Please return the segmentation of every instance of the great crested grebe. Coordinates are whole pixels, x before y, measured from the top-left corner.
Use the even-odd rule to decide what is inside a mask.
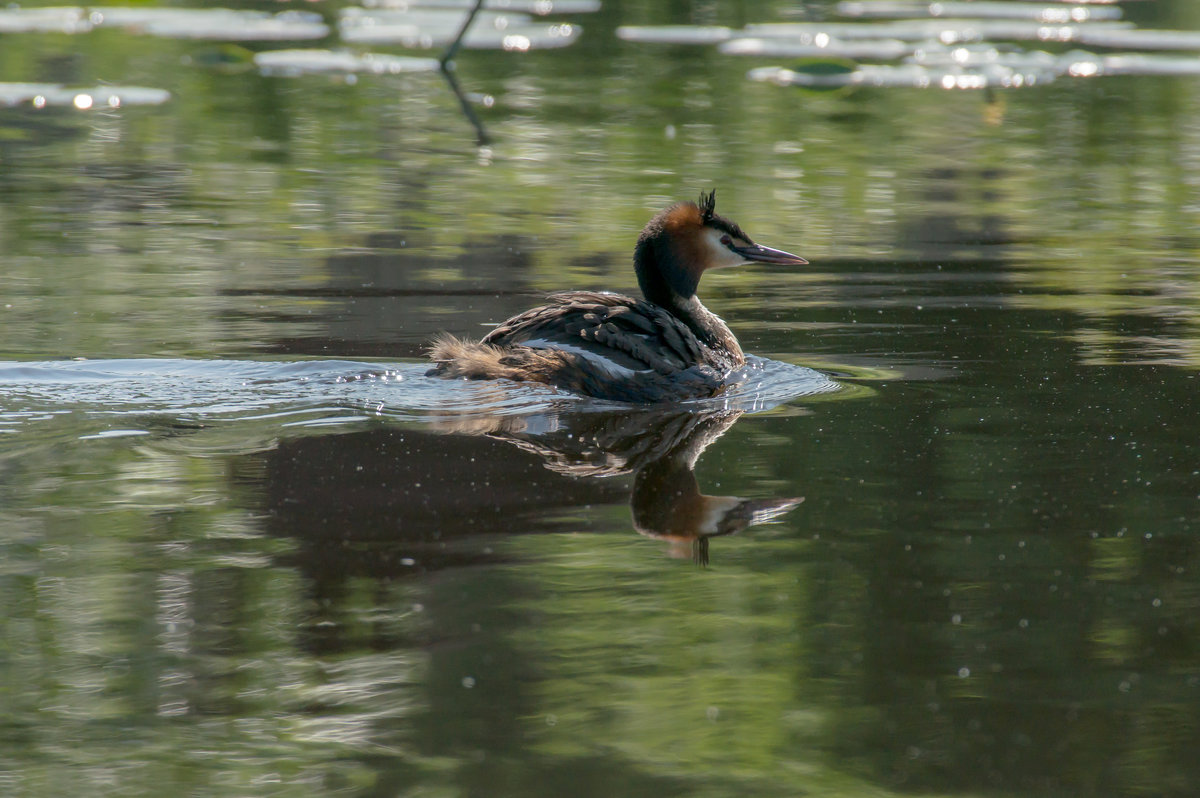
[[[808,262],[796,255],[755,244],[736,224],[715,214],[715,191],[700,197],[699,203],[681,202],[655,215],[641,232],[635,248],[634,267],[644,300],[609,292],[573,291],[549,295],[549,302],[506,320],[477,343],[443,334],[432,343],[429,356],[437,363],[426,375],[448,378],[499,379],[541,382],[579,394],[617,401],[652,403],[713,396],[721,391],[730,372],[745,365],[745,356],[730,329],[695,297],[698,284],[705,270],[757,262],[795,266]]]

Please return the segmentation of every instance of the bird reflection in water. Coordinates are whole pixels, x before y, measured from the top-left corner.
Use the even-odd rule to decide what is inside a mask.
[[[804,500],[800,497],[749,499],[733,496],[712,496],[701,493],[694,466],[704,451],[739,419],[744,410],[645,411],[547,414],[528,416],[443,416],[434,427],[446,433],[486,436],[502,440],[540,457],[548,470],[574,478],[603,478],[633,474],[631,505],[633,525],[639,534],[668,542],[671,557],[690,557],[700,565],[708,565],[710,538],[735,534],[748,527],[777,520]]]

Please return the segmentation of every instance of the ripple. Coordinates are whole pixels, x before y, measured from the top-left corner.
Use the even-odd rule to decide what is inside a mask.
[[[340,360],[271,362],[267,361],[158,359],[0,362],[0,417],[12,428],[72,411],[107,417],[135,414],[234,420],[278,417],[281,424],[309,426],[354,422],[373,415],[405,420],[425,420],[433,414],[524,415],[565,410],[580,412],[612,409],[623,405],[573,395],[541,384],[500,381],[445,380],[425,377],[426,363],[374,363]],[[716,408],[756,412],[799,398],[838,391],[842,386],[821,372],[769,359],[750,357],[730,388],[717,398],[691,400],[681,405],[698,410]]]

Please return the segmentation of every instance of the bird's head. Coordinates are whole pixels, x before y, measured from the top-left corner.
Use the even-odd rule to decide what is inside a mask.
[[[635,253],[635,265],[643,292],[650,299],[657,301],[656,283],[665,282],[672,292],[685,299],[693,295],[703,273],[709,269],[729,267],[758,262],[779,265],[804,265],[806,260],[794,254],[756,244],[736,223],[715,213],[715,191],[700,196],[698,203],[684,202],[673,206],[655,216],[641,232]]]

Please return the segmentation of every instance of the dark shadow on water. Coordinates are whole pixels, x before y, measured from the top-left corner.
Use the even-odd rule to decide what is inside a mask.
[[[325,607],[335,603],[347,580],[358,577],[391,580],[448,569],[497,563],[507,559],[499,545],[508,536],[552,532],[597,532],[610,528],[591,508],[621,503],[628,495],[634,530],[643,535],[668,542],[670,553],[708,563],[708,539],[737,533],[750,526],[773,520],[803,501],[793,497],[756,499],[702,494],[693,469],[702,452],[741,418],[742,411],[623,411],[594,413],[554,413],[520,416],[445,414],[432,422],[432,427],[381,428],[363,432],[286,440],[271,450],[252,455],[255,464],[244,467],[251,480],[260,481],[266,529],[272,535],[295,539],[300,548],[290,557],[307,578],[316,601]]]
[[[695,464],[704,451],[739,419],[743,412],[721,410],[682,412],[667,409],[597,414],[578,414],[553,417],[550,424],[531,424],[529,417],[447,418],[437,424],[442,430],[459,435],[485,436],[507,442],[542,459],[547,469],[577,480],[633,475],[630,500],[633,527],[639,534],[668,542],[672,556],[690,556],[698,563],[707,565],[709,539],[737,533],[750,526],[773,520],[801,502],[802,498],[745,499],[734,496],[714,496],[702,494],[694,472]]]

